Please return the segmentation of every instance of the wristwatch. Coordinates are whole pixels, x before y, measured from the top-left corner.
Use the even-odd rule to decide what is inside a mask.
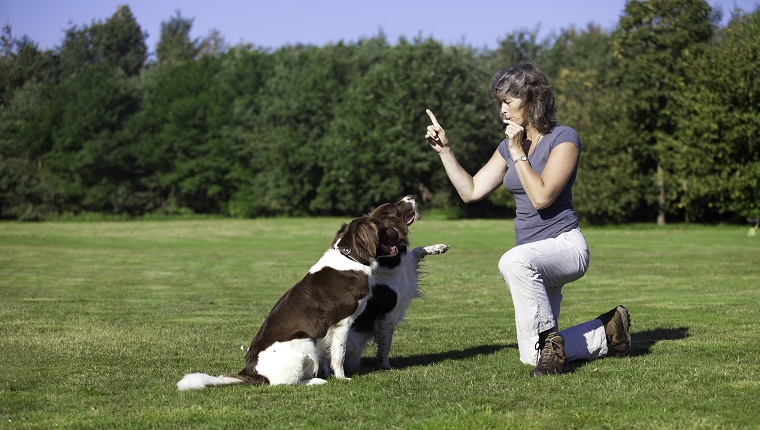
[[[523,155],[523,156],[516,158],[513,161],[515,165],[519,162],[522,161],[526,161],[528,160],[527,156]]]

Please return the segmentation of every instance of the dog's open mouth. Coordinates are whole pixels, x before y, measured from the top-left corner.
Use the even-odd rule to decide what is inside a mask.
[[[394,245],[390,245],[382,244],[381,246],[383,253],[382,257],[390,257],[394,256],[398,254],[398,247]]]
[[[408,214],[405,218],[404,220],[407,226],[409,226],[415,221],[419,218],[419,213],[415,210],[414,210]]]

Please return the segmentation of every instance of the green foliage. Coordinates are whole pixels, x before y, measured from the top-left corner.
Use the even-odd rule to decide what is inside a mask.
[[[379,202],[393,200],[397,196],[412,193],[426,196],[438,192],[449,193],[450,188],[437,173],[442,173],[438,161],[433,158],[421,138],[428,120],[423,110],[428,107],[435,110],[455,140],[463,165],[472,169],[491,154],[494,148],[482,145],[486,140],[482,124],[489,121],[484,114],[491,107],[487,89],[481,85],[488,79],[479,69],[477,60],[472,54],[459,48],[446,48],[431,40],[411,44],[403,41],[395,47],[387,49],[380,61],[352,84],[344,101],[340,106],[324,144],[324,175],[319,185],[317,198],[311,207],[326,213],[355,213],[365,211]]]
[[[333,45],[322,48],[298,46],[283,48],[273,53],[274,68],[257,101],[260,111],[254,125],[252,136],[253,157],[252,161],[253,181],[248,197],[250,213],[263,215],[280,214],[304,214],[309,211],[311,202],[316,198],[318,186],[324,174],[324,159],[328,153],[323,140],[328,130],[336,119],[336,109],[342,102],[351,83],[368,70],[375,58],[374,52],[383,49],[384,41],[372,40],[359,46]],[[317,212],[321,208],[310,208]]]
[[[489,65],[489,70],[497,71],[505,68],[522,61],[536,61],[541,63],[542,67],[546,69],[547,73],[552,73],[545,62],[541,61],[546,50],[548,41],[540,42],[538,39],[538,29],[531,30],[519,29],[506,35],[495,51]]]
[[[91,27],[92,43],[96,62],[109,64],[122,70],[126,75],[131,76],[137,75],[143,67],[147,58],[147,48],[144,41],[145,37],[127,5],[120,5],[116,13],[105,23]]]
[[[159,64],[169,64],[174,62],[192,60],[198,52],[199,42],[191,39],[189,34],[192,26],[193,19],[183,18],[179,10],[175,14],[168,22],[162,22],[160,40],[156,49]]]
[[[717,27],[717,15],[704,0],[629,0],[617,28],[607,33],[597,26],[564,29],[542,41],[535,31],[521,29],[506,35],[494,52],[463,46],[445,46],[434,40],[402,40],[390,46],[382,34],[350,44],[340,43],[319,47],[298,45],[267,51],[244,45],[228,48],[218,31],[199,41],[189,38],[193,20],[178,12],[163,24],[155,62],[146,62],[145,37],[127,5],[106,20],[79,27],[73,23],[57,49],[43,53],[28,38],[16,39],[6,25],[0,44],[0,218],[41,219],[63,213],[95,212],[136,216],[154,213],[195,213],[242,217],[288,215],[357,215],[377,204],[410,193],[443,213],[461,216],[512,216],[514,200],[502,190],[474,206],[461,203],[434,153],[424,141],[425,109],[432,109],[448,132],[462,165],[472,174],[492,155],[503,135],[497,132],[498,116],[488,92],[489,77],[497,70],[524,59],[538,61],[549,75],[558,104],[559,121],[578,130],[584,147],[575,192],[575,209],[584,220],[595,223],[665,220],[665,216],[690,222],[742,221],[758,217],[760,175],[758,51],[758,11],[736,15],[725,29]]]
[[[128,125],[135,139],[132,153],[136,166],[142,170],[138,183],[141,190],[150,194],[155,207],[146,209],[171,211],[175,208],[186,208],[199,213],[218,213],[222,211],[233,190],[229,177],[229,164],[235,162],[237,155],[235,146],[226,134],[234,117],[231,113],[236,92],[233,88],[220,80],[223,62],[213,57],[205,57],[198,61],[176,62],[158,71],[152,89],[146,94],[142,108]]]
[[[91,37],[86,26],[79,28],[73,24],[66,32],[62,44],[58,50],[58,55],[60,63],[60,74],[63,78],[67,78],[93,63],[95,59],[95,55],[92,51],[92,46]]]
[[[131,12],[130,7],[121,4],[114,15],[105,22],[94,22],[89,26],[78,27],[74,24],[67,30],[63,43],[59,51],[61,74],[64,79],[82,70],[90,64],[105,65],[122,70],[127,76],[133,76],[138,74],[144,66],[147,58],[147,48],[145,44],[145,37]]]
[[[620,93],[626,102],[623,106],[623,115],[627,135],[623,138],[624,144],[632,147],[639,174],[644,178],[656,176],[658,224],[664,223],[667,214],[675,212],[668,197],[672,180],[666,167],[670,158],[674,156],[663,142],[663,138],[676,132],[676,100],[678,92],[692,85],[687,81],[688,59],[693,50],[698,50],[712,38],[715,18],[707,2],[703,0],[656,0],[642,1],[634,0],[626,3],[625,12],[613,34],[614,44],[614,54],[618,61],[617,79],[620,86]]]
[[[676,155],[668,166],[670,170],[679,173],[677,192],[673,200],[684,212],[687,219],[700,219],[715,220],[729,218],[739,221],[749,218],[760,218],[760,181],[757,173],[760,163],[760,82],[755,71],[760,67],[760,47],[757,42],[760,38],[760,14],[756,13],[734,19],[723,32],[719,43],[711,45],[704,54],[693,58],[689,71],[691,80],[699,91],[684,86],[679,94],[679,110],[675,116],[679,126],[675,134],[663,136],[667,149]]]
[[[56,60],[50,51],[40,52],[36,44],[27,38],[18,40],[13,37],[10,26],[5,25],[2,37],[3,52],[0,58],[0,107],[6,107],[17,91],[21,89],[27,82],[41,82],[52,80],[55,76],[55,66]]]
[[[138,109],[138,101],[125,85],[123,74],[105,65],[90,65],[62,84],[52,87],[46,93],[36,121],[27,121],[20,131],[20,139],[26,148],[35,148],[35,143],[45,143],[31,154],[42,165],[41,180],[56,192],[58,198],[55,204],[62,211],[90,210],[95,211],[109,211],[113,209],[108,200],[124,176],[130,174],[131,166],[125,165],[122,159],[125,148],[112,136],[121,128],[123,121]]]

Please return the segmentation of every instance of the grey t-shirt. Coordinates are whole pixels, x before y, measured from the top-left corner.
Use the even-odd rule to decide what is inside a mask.
[[[500,143],[498,150],[507,163],[508,170],[503,181],[504,188],[513,195],[516,201],[515,240],[518,245],[556,237],[565,232],[578,228],[578,221],[572,205],[572,187],[575,181],[577,173],[577,165],[565,187],[554,202],[547,208],[540,210],[535,209],[519,180],[513,161],[507,148],[508,139]],[[569,142],[577,146],[580,154],[581,145],[578,133],[570,127],[560,125],[556,125],[546,134],[528,157],[531,167],[540,176],[551,152],[556,146],[562,143]]]

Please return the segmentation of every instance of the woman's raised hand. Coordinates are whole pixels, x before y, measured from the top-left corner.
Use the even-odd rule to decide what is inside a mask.
[[[427,141],[435,151],[440,152],[446,147],[448,147],[448,141],[444,129],[441,127],[433,113],[428,109],[425,110],[430,119],[432,124],[427,127],[427,131],[425,137]]]
[[[522,149],[523,140],[525,139],[526,135],[525,136],[526,131],[524,127],[520,126],[515,123],[511,121],[505,121],[505,135],[508,139],[508,148],[515,149]]]

